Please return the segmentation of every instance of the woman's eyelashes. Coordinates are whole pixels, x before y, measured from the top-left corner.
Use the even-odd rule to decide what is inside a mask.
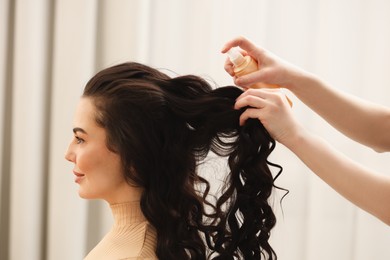
[[[84,139],[81,138],[77,136],[75,136],[75,141],[77,144],[81,144],[84,143]]]

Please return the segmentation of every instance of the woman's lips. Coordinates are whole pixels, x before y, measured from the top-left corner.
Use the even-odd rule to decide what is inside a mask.
[[[77,172],[75,171],[73,171],[73,172],[75,176],[75,181],[76,183],[80,183],[83,178],[85,175]]]

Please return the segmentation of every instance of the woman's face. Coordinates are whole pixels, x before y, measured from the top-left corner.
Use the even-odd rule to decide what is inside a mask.
[[[73,171],[76,183],[80,184],[79,194],[82,198],[91,199],[103,199],[111,203],[120,203],[129,198],[132,187],[126,182],[121,166],[121,160],[119,155],[109,150],[106,145],[106,133],[105,129],[97,125],[95,121],[96,109],[91,99],[87,98],[82,98],[77,107],[74,119],[74,129],[73,127],[74,136],[67,150],[65,157],[68,161],[74,163],[74,167]]]

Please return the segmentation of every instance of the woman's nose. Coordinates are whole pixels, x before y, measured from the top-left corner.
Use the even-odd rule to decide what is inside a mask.
[[[75,155],[71,148],[71,144],[70,144],[67,149],[65,153],[65,159],[71,162],[75,162]]]

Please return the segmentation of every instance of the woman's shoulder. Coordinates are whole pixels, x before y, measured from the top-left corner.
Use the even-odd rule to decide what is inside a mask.
[[[155,229],[147,222],[145,221],[129,227],[126,229],[121,229],[120,232],[115,228],[104,237],[100,242],[88,255],[84,260],[95,259],[93,260],[102,259],[117,259],[121,260],[138,259],[153,260],[157,259],[155,254],[156,244],[156,234]]]

